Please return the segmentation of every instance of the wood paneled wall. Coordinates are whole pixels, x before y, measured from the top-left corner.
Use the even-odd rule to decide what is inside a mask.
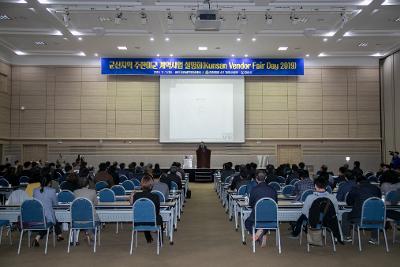
[[[193,154],[193,144],[159,144],[159,77],[111,76],[102,76],[98,67],[66,67],[12,66],[11,129],[11,143],[15,145],[27,143],[44,143],[49,145],[49,159],[53,160],[61,153],[67,158],[73,159],[77,152],[88,156],[94,165],[107,157],[117,159],[158,161],[164,166],[173,160],[181,160],[184,154]],[[379,68],[341,68],[306,68],[304,76],[294,77],[256,77],[246,78],[246,143],[235,145],[213,145],[213,166],[218,168],[223,161],[231,160],[237,163],[251,160],[256,161],[258,155],[271,155],[271,162],[276,162],[276,144],[301,145],[305,159],[310,164],[330,163],[335,168],[343,163],[344,156],[348,155],[366,162],[373,170],[380,161],[380,127]],[[87,138],[104,139],[104,141],[79,141]],[[57,144],[57,140],[63,140],[63,144]]]
[[[0,138],[10,138],[10,109],[11,89],[11,69],[10,65],[6,64],[7,63],[0,62]]]

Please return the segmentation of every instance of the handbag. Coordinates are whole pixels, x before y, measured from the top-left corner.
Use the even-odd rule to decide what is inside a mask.
[[[307,240],[308,244],[315,246],[323,246],[323,242],[322,238],[323,238],[322,232],[322,228],[316,228],[308,227],[307,236]],[[329,208],[330,204],[330,202],[328,202],[325,206],[322,216],[319,218],[324,218]],[[321,224],[322,226],[322,221]]]

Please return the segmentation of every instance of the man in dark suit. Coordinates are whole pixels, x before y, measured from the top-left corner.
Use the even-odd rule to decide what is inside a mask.
[[[255,218],[255,206],[258,200],[262,198],[267,198],[265,197],[272,198],[277,203],[277,192],[270,186],[266,184],[265,179],[266,175],[264,171],[257,171],[256,179],[257,185],[252,189],[250,193],[249,204],[252,209],[250,216],[246,219],[245,224],[246,229],[250,232],[252,232],[252,228],[254,224]],[[266,242],[266,236],[264,230],[257,230],[255,239],[260,240],[261,238],[261,246],[265,246]]]
[[[357,185],[352,188],[347,196],[346,201],[348,205],[352,206],[352,210],[348,213],[344,213],[342,217],[342,228],[345,242],[351,242],[350,233],[350,224],[360,222],[362,209],[363,204],[365,200],[371,197],[376,197],[381,198],[381,193],[380,189],[376,186],[369,183],[362,175],[357,178]],[[377,244],[377,232],[372,230],[371,234],[371,238],[368,242],[372,244]]]

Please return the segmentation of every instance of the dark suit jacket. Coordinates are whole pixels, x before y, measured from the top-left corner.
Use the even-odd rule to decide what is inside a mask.
[[[347,197],[347,204],[351,206],[352,206],[352,210],[349,214],[349,219],[357,219],[361,218],[361,216],[362,206],[365,200],[371,197],[376,197],[381,198],[381,193],[380,189],[376,186],[371,184],[367,181],[362,181],[361,183],[351,189]]]
[[[270,186],[265,183],[266,182],[261,182],[252,189],[250,193],[249,202],[250,207],[251,205],[252,211],[250,215],[250,216],[247,220],[254,222],[255,216],[255,206],[258,200],[262,198],[268,197],[273,199],[276,202],[278,202],[277,196],[277,192]]]
[[[162,218],[160,214],[160,202],[158,196],[154,194],[149,191],[141,191],[143,192],[138,192],[134,194],[133,199],[133,203],[137,200],[141,198],[147,198],[151,200],[154,203],[156,211],[156,215],[157,225],[162,225]]]
[[[178,186],[178,189],[181,190],[182,188],[182,183],[180,177],[176,174],[171,174],[173,173],[169,174],[168,175],[168,176],[170,180],[170,181],[174,181]],[[169,188],[171,187],[170,185]]]

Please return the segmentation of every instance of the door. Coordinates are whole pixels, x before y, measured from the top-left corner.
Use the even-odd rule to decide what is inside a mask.
[[[47,145],[38,145],[32,144],[34,145],[23,145],[23,161],[37,161],[41,160],[43,162],[47,161],[47,156],[48,152]]]
[[[303,160],[303,156],[302,152],[301,145],[277,145],[277,156],[278,164],[287,164],[285,163],[293,164],[297,164]]]

